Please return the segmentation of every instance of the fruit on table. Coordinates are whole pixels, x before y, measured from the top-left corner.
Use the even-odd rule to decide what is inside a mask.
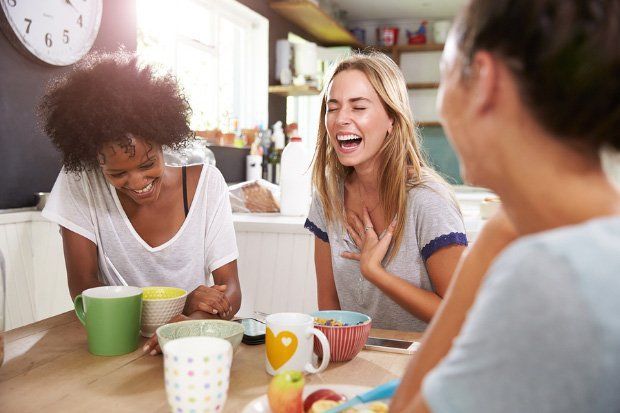
[[[304,410],[306,413],[310,411],[314,404],[316,402],[320,400],[329,400],[337,402],[342,402],[346,400],[345,396],[334,391],[330,389],[319,389],[308,395],[305,399],[303,404]]]
[[[352,407],[344,411],[343,413],[388,413],[388,405],[383,402],[374,402],[364,407]],[[342,401],[339,402],[331,400],[318,400],[313,404],[311,408],[307,413],[323,413],[337,406],[344,402]]]
[[[325,412],[330,409],[339,405],[341,403],[336,401],[330,400],[317,400],[312,404],[310,409],[306,412],[309,413],[321,413]]]
[[[267,394],[270,408],[273,413],[303,413],[303,403],[302,396],[305,380],[302,373],[298,371],[285,371],[274,376],[270,383]]]

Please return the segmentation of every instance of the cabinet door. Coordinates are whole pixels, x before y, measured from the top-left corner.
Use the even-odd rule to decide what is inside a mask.
[[[251,316],[255,310],[265,313],[284,312],[299,312],[308,313],[318,309],[316,293],[316,283],[314,261],[314,236],[310,234],[295,234],[289,233],[236,231],[239,252],[238,267],[243,298],[239,314],[245,316]]]
[[[424,83],[439,82],[439,63],[441,56],[441,51],[429,51],[427,52],[403,52],[400,56],[400,66],[407,83]]]
[[[417,122],[438,122],[439,118],[436,107],[437,93],[437,89],[415,89],[409,90],[409,98],[414,120]]]

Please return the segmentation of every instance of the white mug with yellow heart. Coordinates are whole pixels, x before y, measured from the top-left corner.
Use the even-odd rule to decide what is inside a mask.
[[[298,313],[276,313],[266,317],[266,369],[269,374],[274,375],[283,371],[296,370],[306,373],[317,373],[323,371],[329,363],[330,357],[330,348],[326,336],[320,331],[314,327],[314,319],[310,315]],[[323,360],[318,368],[313,365],[312,358],[315,334],[321,344],[323,352]]]

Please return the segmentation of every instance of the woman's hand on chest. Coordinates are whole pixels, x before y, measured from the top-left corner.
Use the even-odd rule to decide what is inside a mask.
[[[371,281],[378,274],[382,273],[383,267],[382,262],[390,246],[396,223],[396,219],[384,230],[377,234],[377,229],[374,225],[368,212],[364,207],[363,222],[358,215],[350,211],[347,215],[346,227],[349,234],[356,244],[361,253],[349,252],[345,252],[341,254],[342,257],[359,261],[361,274]]]

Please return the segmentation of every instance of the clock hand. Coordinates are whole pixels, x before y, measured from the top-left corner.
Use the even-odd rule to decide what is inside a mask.
[[[80,13],[78,9],[71,3],[71,0],[64,0],[66,4],[70,5],[76,12]]]

